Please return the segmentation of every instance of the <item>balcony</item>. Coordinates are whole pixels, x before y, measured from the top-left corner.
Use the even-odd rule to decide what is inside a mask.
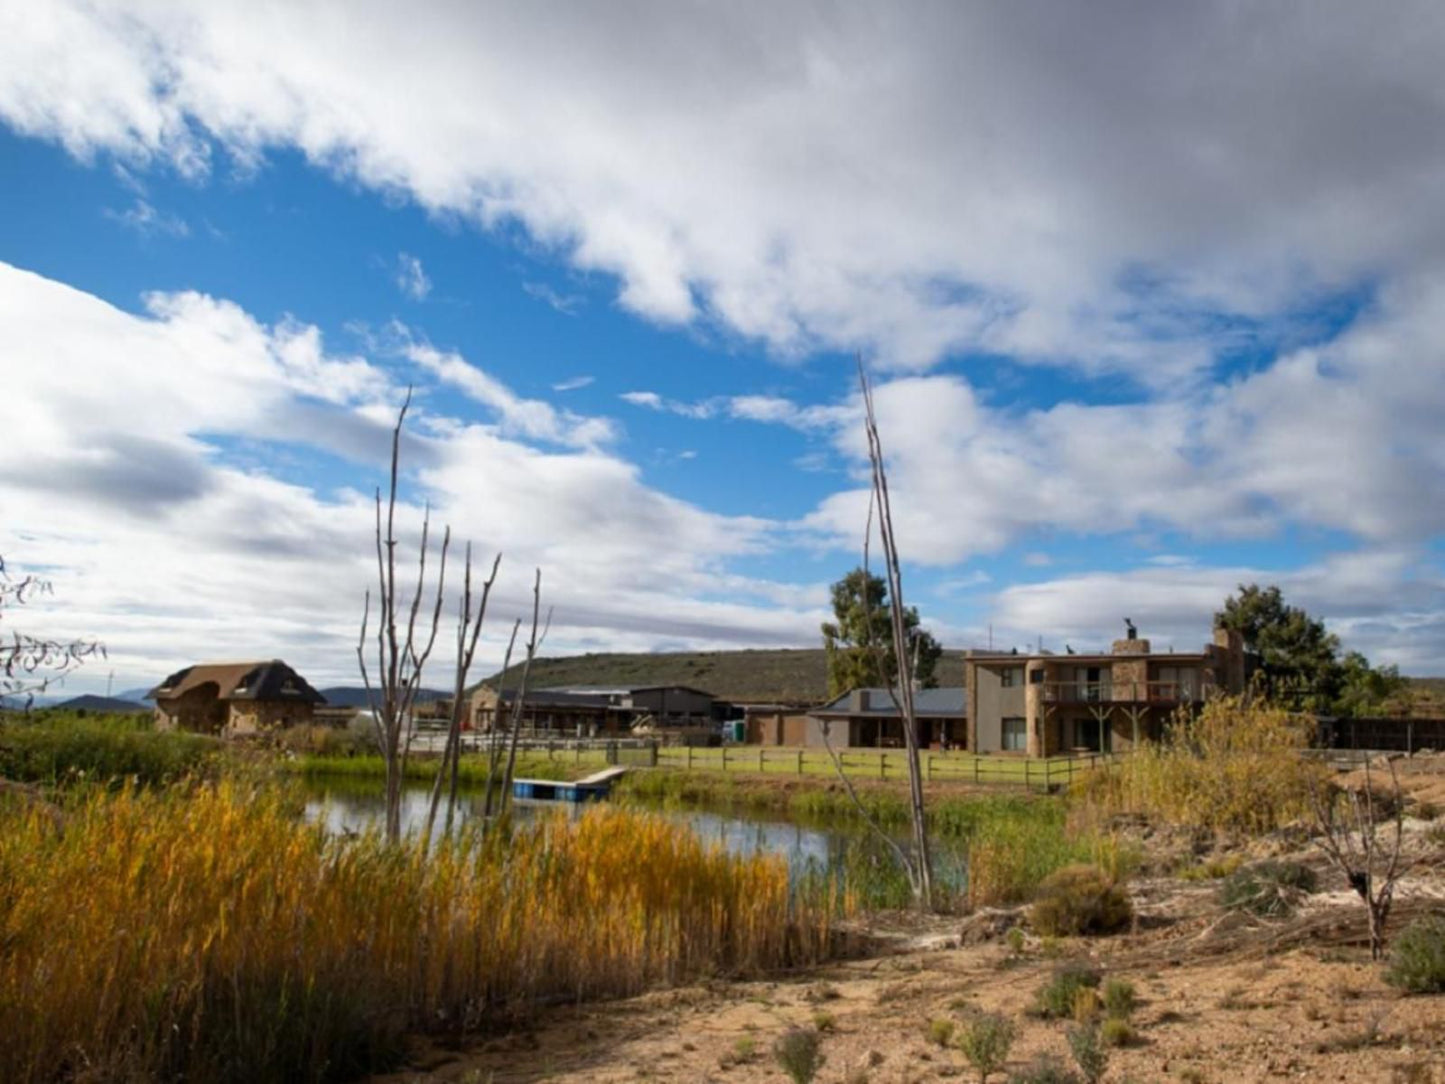
[[[1105,682],[1043,682],[1043,698],[1046,703],[1059,704],[1121,703],[1144,704],[1164,704],[1197,703],[1203,700],[1213,683],[1199,681]]]

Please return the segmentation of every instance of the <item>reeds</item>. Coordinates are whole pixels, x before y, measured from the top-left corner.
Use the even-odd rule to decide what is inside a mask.
[[[91,795],[68,809],[61,830],[40,810],[0,804],[0,1021],[0,1080],[19,1082],[65,1079],[343,1080],[397,1063],[409,1031],[463,1032],[539,1002],[627,995],[651,985],[718,971],[744,973],[810,962],[827,954],[833,900],[799,898],[781,858],[732,856],[661,818],[603,808],[482,833],[468,829],[425,850],[415,838],[389,847],[374,833],[341,840],[299,820],[278,791],[222,785]]]
[[[0,721],[0,777],[27,782],[61,784],[80,779],[132,778],[144,783],[158,783],[201,772],[214,762],[220,749],[219,740],[198,734],[153,731],[148,715],[90,715],[39,713],[30,717],[16,716]]]
[[[1275,830],[1309,813],[1309,795],[1324,771],[1320,764],[1307,756],[1311,721],[1275,708],[1247,702],[1239,698],[1220,698],[1207,702],[1197,718],[1181,716],[1171,724],[1161,745],[1147,745],[1120,761],[1088,775],[1077,787],[1084,807],[1103,818],[1123,813],[1150,816],[1175,824],[1253,836]]]

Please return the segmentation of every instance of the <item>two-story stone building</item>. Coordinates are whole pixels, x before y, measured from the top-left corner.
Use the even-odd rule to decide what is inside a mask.
[[[1248,680],[1249,661],[1238,633],[1216,628],[1212,642],[1199,653],[1154,653],[1149,640],[1137,638],[1131,625],[1128,637],[1113,642],[1110,654],[1027,654],[968,651],[965,656],[965,685],[967,692],[968,749],[980,752],[1015,752],[1043,756],[1080,752],[1114,752],[1127,750],[1142,740],[1158,740],[1168,719],[1182,706],[1195,706],[1215,692],[1240,693]]]

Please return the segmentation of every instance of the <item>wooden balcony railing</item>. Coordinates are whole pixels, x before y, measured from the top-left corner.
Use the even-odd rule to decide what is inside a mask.
[[[1060,704],[1119,703],[1154,703],[1163,704],[1194,703],[1202,701],[1213,684],[1207,681],[1093,682],[1043,682],[1043,697],[1046,702]]]

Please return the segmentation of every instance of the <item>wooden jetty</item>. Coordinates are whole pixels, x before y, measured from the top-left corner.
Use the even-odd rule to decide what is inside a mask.
[[[513,780],[513,794],[514,798],[578,803],[604,800],[608,796],[613,783],[628,770],[624,767],[610,767],[579,780],[573,781],[540,780],[519,778]]]

